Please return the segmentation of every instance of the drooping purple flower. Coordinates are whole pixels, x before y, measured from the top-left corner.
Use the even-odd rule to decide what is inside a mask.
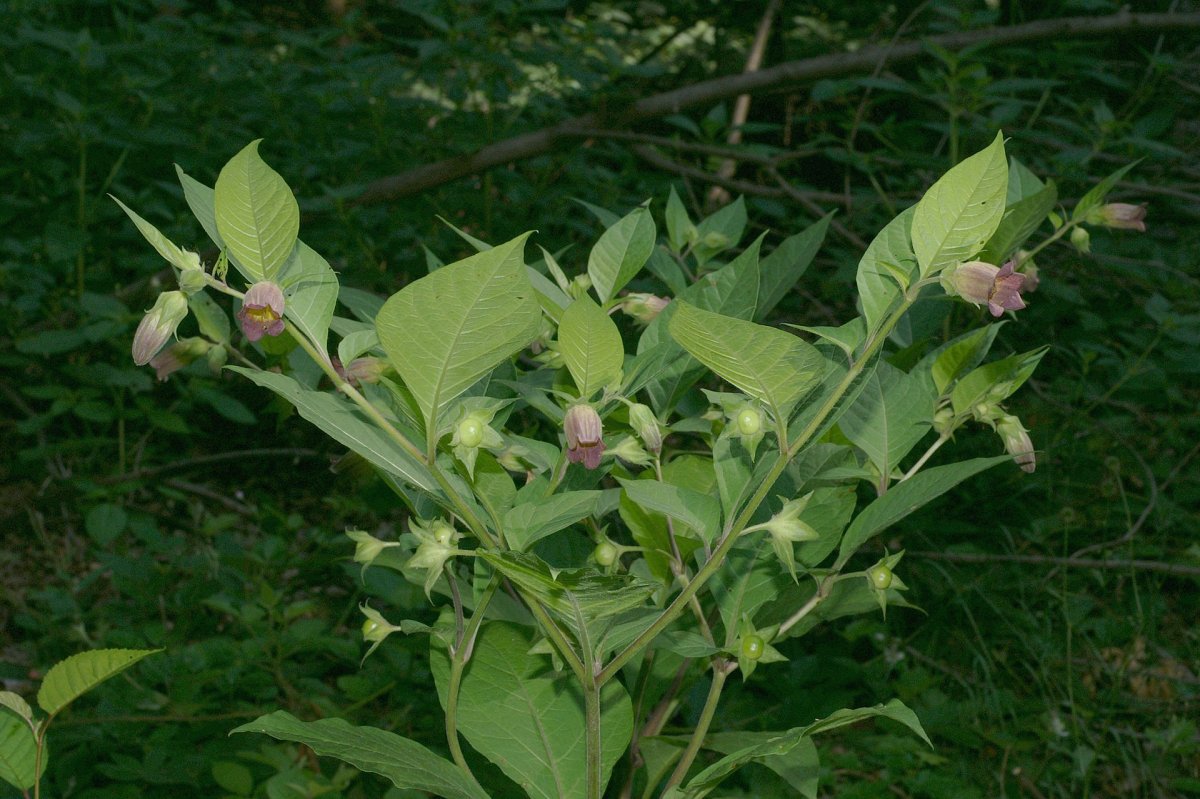
[[[204,339],[197,337],[181,339],[169,347],[161,351],[151,359],[149,363],[156,371],[156,376],[159,381],[166,381],[170,375],[188,365],[197,359],[208,354],[213,345]]]
[[[972,261],[961,264],[943,275],[942,283],[947,293],[959,296],[976,305],[986,304],[991,314],[997,318],[1007,310],[1019,310],[1027,307],[1019,294],[1027,275],[1015,271],[1014,262],[1010,260],[1000,267],[980,261]]]
[[[1102,225],[1109,228],[1135,230],[1144,233],[1146,229],[1144,221],[1146,214],[1146,206],[1123,203],[1108,203],[1092,211],[1087,217],[1087,223]]]
[[[1026,279],[1025,275],[1015,271],[1014,262],[1010,260],[1003,265],[996,274],[987,302],[989,310],[994,317],[1002,316],[1005,310],[1020,310],[1026,307],[1020,293],[1022,286]]]
[[[144,367],[163,348],[188,313],[187,296],[181,291],[168,291],[160,294],[151,310],[144,316],[135,333],[132,345],[132,356],[136,365]]]
[[[276,283],[269,281],[260,281],[249,288],[243,298],[242,307],[237,314],[242,331],[251,342],[256,342],[264,336],[277,336],[284,331],[283,315],[284,311],[284,298],[282,290]]]
[[[594,469],[599,467],[604,450],[602,421],[594,408],[585,402],[571,406],[567,411],[564,420],[564,430],[567,442],[567,457],[570,462],[581,463],[588,469]]]

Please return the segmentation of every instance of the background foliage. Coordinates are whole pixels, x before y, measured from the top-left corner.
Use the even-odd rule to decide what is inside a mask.
[[[401,517],[387,489],[259,390],[196,365],[163,384],[128,361],[132,330],[167,275],[106,193],[118,194],[180,244],[203,240],[170,178],[173,161],[210,185],[223,162],[253,137],[302,198],[302,235],[332,261],[343,283],[388,294],[427,268],[423,247],[447,260],[466,251],[437,215],[490,242],[539,226],[537,240],[553,251],[600,229],[576,199],[622,212],[674,185],[696,216],[727,148],[732,102],[572,140],[556,151],[388,203],[352,203],[371,181],[596,109],[616,109],[641,96],[742,69],[763,4],[692,2],[470,2],[238,4],[219,2],[11,2],[0,6],[0,176],[0,401],[5,407],[0,482],[2,674],[8,688],[21,692],[54,661],[89,646],[167,649],[96,691],[58,722],[49,791],[54,796],[123,797],[168,790],[177,795],[376,796],[382,784],[289,747],[226,731],[280,706],[304,718],[338,715],[436,741],[441,717],[418,642],[391,639],[360,669],[357,603],[374,595],[399,605],[413,588],[373,569],[362,584],[340,531],[397,527]],[[1005,342],[1016,351],[1054,342],[1018,411],[1044,453],[1035,476],[998,472],[973,481],[900,527],[910,599],[927,610],[831,626],[789,653],[788,678],[731,686],[721,712],[728,727],[793,726],[843,704],[871,704],[896,694],[920,714],[936,751],[886,727],[853,731],[870,745],[824,744],[828,791],[837,796],[1183,796],[1200,794],[1197,599],[1200,284],[1195,263],[1200,196],[1197,34],[1173,33],[943,51],[932,48],[912,65],[833,77],[753,99],[732,194],[746,193],[751,239],[767,229],[798,230],[833,209],[836,223],[802,287],[775,310],[779,320],[831,325],[849,316],[853,270],[867,238],[958,158],[1005,130],[1011,152],[1074,198],[1121,162],[1144,159],[1119,185],[1113,199],[1150,203],[1149,234],[1094,231],[1090,257],[1061,245],[1038,256],[1043,282]],[[768,65],[900,39],[1049,17],[1112,13],[1115,2],[1002,3],[784,4],[764,56]],[[773,774],[748,770],[744,795],[783,795]],[[918,341],[941,319],[903,332]],[[703,697],[688,697],[681,718],[697,712]],[[979,454],[993,454],[995,441],[980,435]]]

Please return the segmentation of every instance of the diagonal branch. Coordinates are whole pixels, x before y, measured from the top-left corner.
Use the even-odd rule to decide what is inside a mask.
[[[1128,36],[1140,33],[1200,30],[1200,13],[1132,13],[1124,11],[1103,17],[1073,17],[1033,22],[1021,25],[953,33],[862,48],[855,51],[781,63],[774,67],[711,79],[640,99],[618,112],[592,112],[484,147],[470,154],[449,158],[374,181],[353,202],[358,205],[384,202],[414,194],[490,168],[544,154],[571,140],[589,138],[596,129],[632,125],[638,122],[744,94],[781,91],[806,82],[873,69],[880,63],[893,65],[914,60],[925,52],[925,41],[951,51],[982,43],[1000,46],[1037,41],[1100,37],[1119,33]]]

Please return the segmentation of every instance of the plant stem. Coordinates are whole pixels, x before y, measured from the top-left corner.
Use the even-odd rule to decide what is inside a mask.
[[[584,685],[586,732],[586,767],[587,799],[601,799],[603,776],[601,742],[601,710],[600,695],[601,685],[593,676],[589,683]]]
[[[944,433],[934,442],[911,468],[900,478],[900,483],[913,477],[939,449],[950,439],[950,433]]]
[[[493,578],[488,584],[462,634],[457,641],[452,653],[445,711],[445,726],[447,741],[453,760],[464,773],[473,780],[476,780],[463,754],[457,732],[457,710],[461,681],[466,664],[472,653],[475,639],[485,614],[486,609],[499,585],[499,579]]]
[[[817,590],[809,600],[791,616],[781,624],[777,634],[777,638],[782,636],[811,612],[828,596],[827,586],[832,585],[830,578],[837,575],[831,575],[819,583]]]
[[[721,658],[713,660],[713,677],[705,704],[687,747],[666,785],[664,794],[674,787],[680,785],[698,754],[713,718],[728,675],[737,667]]]

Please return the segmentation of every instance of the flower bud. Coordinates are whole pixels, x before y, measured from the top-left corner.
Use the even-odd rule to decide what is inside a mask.
[[[947,435],[953,431],[956,416],[950,407],[945,407],[935,412],[932,423],[933,429],[941,436]]]
[[[1146,206],[1123,203],[1109,203],[1092,210],[1087,215],[1085,221],[1090,224],[1099,225],[1115,229],[1125,229],[1145,232],[1144,220],[1146,215]]]
[[[575,463],[583,463],[586,468],[593,469],[598,467],[604,450],[602,421],[594,408],[586,403],[581,403],[569,407],[564,418],[564,431],[567,443],[567,456],[569,461]]]
[[[178,277],[178,282],[180,289],[186,294],[190,296],[203,290],[207,284],[207,275],[203,270],[198,267],[194,269],[189,269],[181,271]]]
[[[386,638],[394,632],[401,631],[401,626],[391,624],[377,611],[364,604],[359,606],[360,610],[366,617],[361,627],[362,634],[365,641],[371,644],[363,660],[370,656]]]
[[[996,426],[997,432],[1001,437],[1007,453],[1012,456],[1021,469],[1027,473],[1034,473],[1036,466],[1036,458],[1033,445],[1027,431],[1016,416],[1006,415],[999,419]]]
[[[358,530],[347,530],[346,535],[356,543],[354,558],[354,562],[369,566],[384,549],[391,547],[399,546],[399,542],[387,542],[377,538],[364,531]]]
[[[193,337],[180,340],[169,347],[161,351],[151,359],[149,363],[156,371],[156,376],[159,381],[166,381],[169,375],[183,368],[199,358],[207,355],[214,345],[202,338]]]
[[[712,231],[703,236],[701,242],[705,248],[716,250],[724,248],[729,246],[730,242],[730,238],[726,235],[720,232]]]
[[[1090,251],[1090,234],[1084,227],[1075,227],[1071,232],[1069,237],[1071,244],[1075,247],[1077,251],[1083,254],[1088,254]]]
[[[182,291],[169,291],[160,294],[155,304],[139,324],[133,340],[132,355],[136,365],[141,366],[146,365],[159,352],[176,330],[188,313],[188,306],[186,296]]]
[[[387,363],[381,359],[371,356],[366,356],[352,360],[349,365],[344,365],[336,358],[332,359],[332,364],[336,372],[347,382],[356,387],[365,383],[372,384],[378,383],[388,367]]]
[[[661,452],[662,444],[662,429],[652,410],[646,405],[639,403],[632,403],[629,408],[629,420],[631,428],[636,432],[648,450],[656,455]]]
[[[640,323],[647,324],[657,317],[670,302],[669,298],[665,298],[647,293],[630,293],[621,301],[620,306],[623,312],[632,317]]]
[[[1007,310],[1019,310],[1026,307],[1019,293],[1025,280],[1025,275],[1015,272],[1014,264],[1011,260],[999,267],[980,261],[965,262],[942,273],[941,283],[948,295],[961,297],[975,305],[986,304],[993,317],[999,317]]]
[[[219,373],[226,363],[228,359],[228,352],[226,347],[222,345],[215,345],[208,351],[207,358],[207,363],[209,368],[214,374]]]
[[[237,315],[242,331],[251,342],[257,342],[265,336],[279,336],[285,328],[283,317],[285,303],[282,290],[276,283],[269,281],[260,281],[249,288],[243,298],[242,306]]]
[[[455,555],[457,544],[461,536],[452,526],[441,520],[425,523],[410,522],[410,530],[419,543],[417,548],[407,563],[407,567],[427,570],[424,588],[428,597],[441,572],[445,562]]]

